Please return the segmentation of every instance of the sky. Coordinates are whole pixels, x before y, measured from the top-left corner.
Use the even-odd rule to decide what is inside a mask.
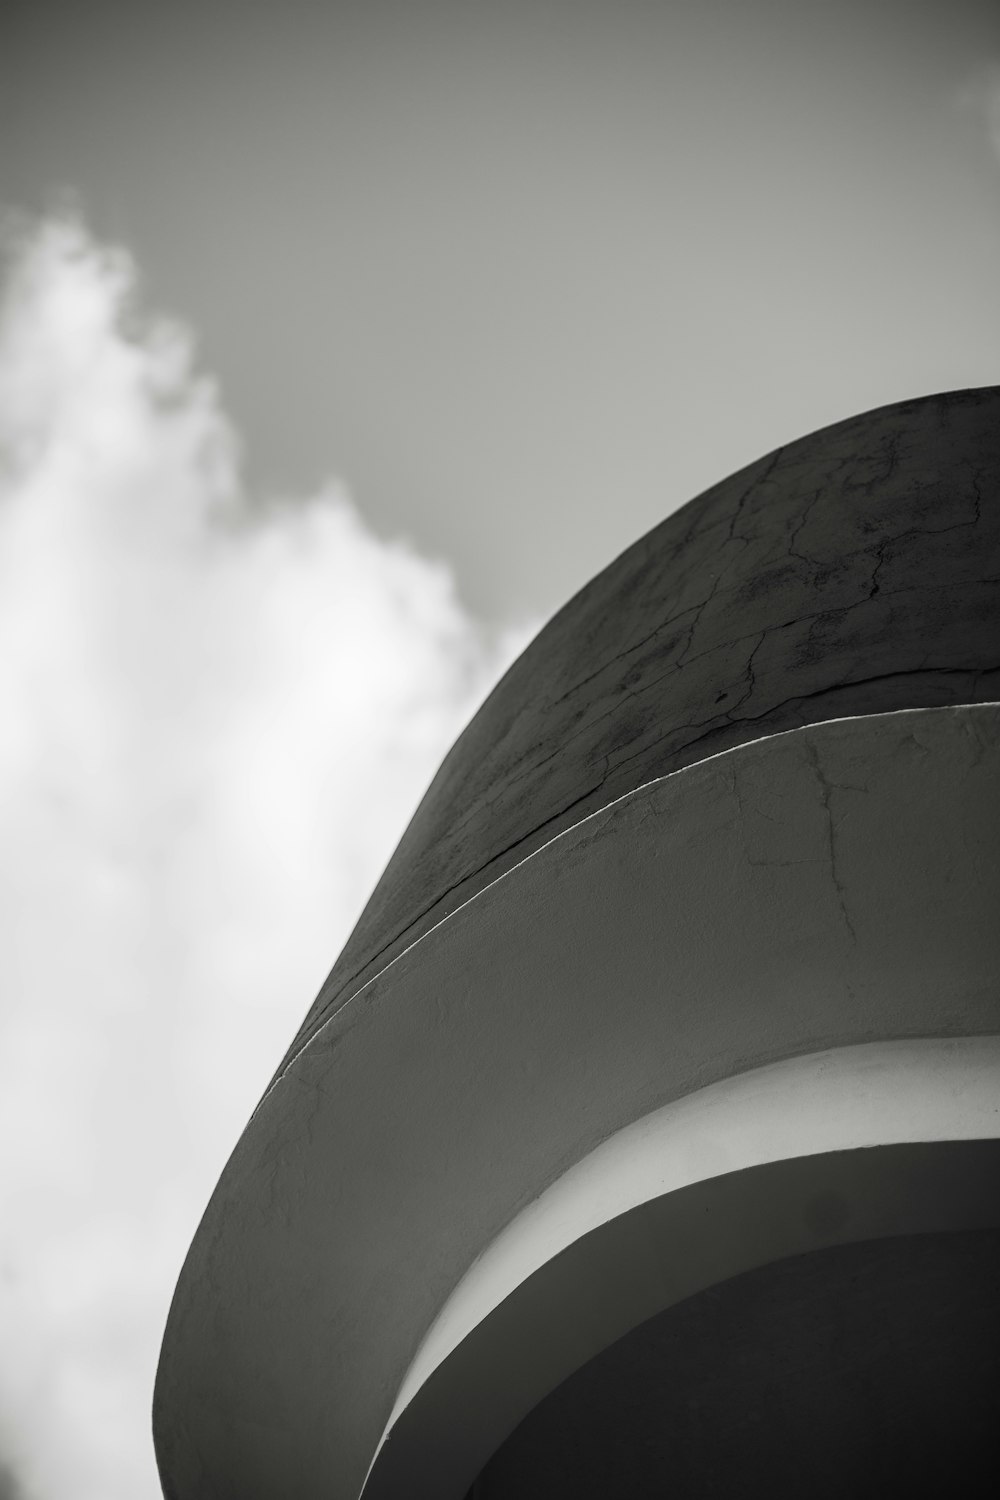
[[[997,0],[281,0],[158,4],[132,0],[7,0],[0,25],[0,193],[24,209],[44,210],[61,194],[78,197],[95,232],[134,251],[156,303],[189,321],[243,438],[253,486],[310,492],[333,468],[346,476],[380,536],[403,534],[454,563],[469,604],[492,618],[551,611],[615,554],[698,490],[792,437],[882,402],[995,379],[1000,345],[1000,185],[984,105],[1000,50]]]
[[[0,1500],[155,1500],[148,1411],[159,1340],[180,1262],[221,1166],[442,755],[491,682],[546,616],[618,551],[700,489],[783,441],[878,403],[1000,378],[1000,7],[975,0],[864,0],[533,1],[156,5],[8,1],[0,30]]]

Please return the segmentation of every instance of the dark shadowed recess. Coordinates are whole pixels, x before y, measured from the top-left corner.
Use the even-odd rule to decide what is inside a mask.
[[[709,489],[634,544],[563,607],[510,670],[447,756],[281,1066],[358,987],[436,922],[560,831],[645,782],[757,737],[844,716],[995,700],[1000,688],[1000,387],[936,395],[867,412],[789,444]]]
[[[467,1500],[587,1500],[766,1496],[770,1500],[839,1500],[850,1497],[992,1495],[1000,1467],[1000,1230],[898,1237],[825,1249],[780,1261],[714,1286],[644,1323],[575,1372],[528,1415],[489,1461]]]

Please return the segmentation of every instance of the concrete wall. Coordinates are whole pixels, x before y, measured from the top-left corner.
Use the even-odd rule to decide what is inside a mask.
[[[885,1238],[780,1260],[707,1290],[649,1321],[584,1367],[530,1414],[488,1465],[472,1492],[475,1500],[601,1500],[616,1496],[705,1495],[783,1500],[878,1500],[891,1495],[990,1495],[1000,1452],[997,1412],[1000,1305],[996,1290],[1000,1258],[1000,1233],[994,1231]]]
[[[1000,646],[997,639],[1000,539],[1000,387],[938,395],[865,413],[789,444],[714,486],[634,544],[566,605],[517,661],[445,760],[349,941],[289,1049],[289,1056],[369,976],[446,914],[558,832],[637,785],[761,735],[848,715],[1000,699]]]
[[[848,1073],[869,1104],[867,1133],[847,1147],[831,1143],[850,1103],[840,1102],[801,1165],[802,1122],[787,1104],[769,1156],[754,1163],[709,1150],[683,1192],[669,1172],[626,1212],[607,1194],[598,1218],[563,1253],[604,1255],[631,1213],[692,1225],[689,1191],[759,1205],[762,1224],[786,1219],[813,1238],[774,1235],[763,1260],[881,1235],[988,1229],[1000,1221],[993,1147],[997,1115],[976,1116],[964,1086],[920,1107],[908,1046],[953,1047],[1000,1092],[990,1037],[1000,1031],[1000,711],[986,704],[1000,678],[1000,390],[930,398],[868,415],[804,439],[710,491],[634,546],[565,608],[514,667],[448,757],[350,942],[228,1164],[184,1265],[164,1339],[153,1418],[165,1492],[171,1500],[399,1496],[460,1500],[496,1448],[547,1392],[631,1327],[699,1289],[665,1273],[676,1260],[663,1240],[645,1300],[595,1299],[590,1319],[564,1300],[547,1377],[524,1380],[514,1321],[495,1360],[498,1307],[555,1307],[570,1286],[554,1259],[519,1264],[522,1220],[623,1130],[790,1060],[890,1047],[910,1103],[894,1135],[884,1124],[882,1075]],[[846,1219],[808,1212],[809,1186],[850,1156]],[[720,1229],[720,1277],[760,1265],[749,1237]],[[491,1256],[510,1283],[504,1301],[468,1299],[469,1279]],[[456,1305],[478,1309],[454,1336]],[[942,1168],[941,1151],[961,1154],[962,1171]],[[477,1393],[461,1424],[454,1403]]]

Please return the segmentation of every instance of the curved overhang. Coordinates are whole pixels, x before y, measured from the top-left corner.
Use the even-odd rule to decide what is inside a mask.
[[[828,1499],[991,1494],[997,1454],[1000,1229],[986,1228],[886,1236],[807,1250],[717,1282],[652,1316],[585,1363],[539,1403],[503,1442],[474,1480],[469,1500],[599,1500],[622,1495],[740,1496],[774,1500]],[[779,1214],[784,1204],[758,1192],[751,1206]],[[949,1184],[928,1173],[920,1186],[936,1195],[948,1191]],[[950,1163],[968,1179],[968,1162]],[[667,1257],[675,1246],[671,1240],[660,1243]]]
[[[1000,1229],[1000,1036],[863,1044],[784,1061],[710,1086],[625,1127],[561,1177],[507,1227],[466,1274],[435,1320],[404,1380],[364,1487],[364,1500],[459,1500],[517,1424],[569,1376],[640,1324],[701,1291],[756,1268],[826,1248],[883,1238]]]
[[[640,785],[754,739],[833,718],[1000,699],[1000,504],[1000,387],[942,393],[860,414],[785,445],[725,479],[674,512],[607,566],[553,617],[508,671],[446,757],[292,1044],[285,1061],[372,977],[448,915],[552,838]]]
[[[711,1276],[839,1239],[996,1223],[997,1175],[987,1108],[1000,1025],[996,967],[1000,952],[1000,708],[986,704],[874,714],[815,724],[745,744],[639,786],[558,833],[403,948],[294,1048],[232,1156],[190,1251],[170,1315],[157,1383],[158,1448],[166,1495],[258,1500],[277,1492],[344,1500],[419,1492],[392,1456],[425,1449],[456,1369],[482,1380],[503,1318],[543,1303],[565,1326],[538,1394],[626,1327],[697,1286],[675,1253],[683,1222],[718,1214],[719,1233],[704,1241]],[[618,1151],[646,1140],[652,1176],[672,1171],[663,1122],[696,1121],[709,1100],[759,1101],[797,1098],[808,1120],[807,1080],[815,1090],[813,1148],[795,1150],[799,1115],[788,1116],[769,1151],[731,1156],[733,1135],[685,1158],[687,1177],[624,1207],[612,1193],[597,1224],[567,1220],[569,1241],[523,1259],[524,1231]],[[431,1472],[442,1500],[468,1480],[533,1394],[521,1378],[477,1402],[483,1420],[464,1451]],[[627,1297],[603,1321],[580,1319],[578,1297],[608,1255]],[[671,1247],[675,1279],[626,1271],[652,1244]],[[767,1202],[759,1244],[731,1231]],[[575,1254],[581,1280],[563,1274]]]

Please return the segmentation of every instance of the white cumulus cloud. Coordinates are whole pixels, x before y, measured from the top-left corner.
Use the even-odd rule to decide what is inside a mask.
[[[462,609],[448,568],[374,535],[340,486],[251,506],[242,486],[238,443],[213,384],[198,372],[186,331],[142,310],[130,257],[95,243],[77,223],[64,219],[8,228],[0,336],[0,1467],[36,1500],[150,1500],[157,1495],[148,1414],[160,1336],[181,1259],[220,1168],[444,751],[527,632],[489,633]]]

